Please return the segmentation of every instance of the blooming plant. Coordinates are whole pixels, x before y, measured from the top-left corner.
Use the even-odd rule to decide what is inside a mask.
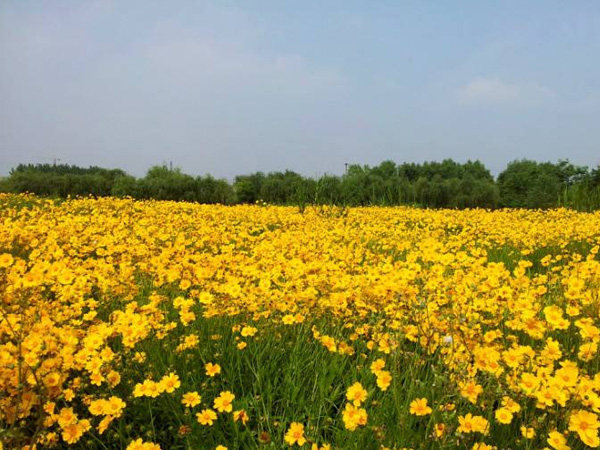
[[[0,440],[5,448],[167,449],[283,448],[340,449],[534,448],[577,449],[600,447],[600,295],[600,213],[582,213],[566,210],[426,210],[411,208],[348,208],[343,215],[325,215],[307,208],[302,215],[293,208],[268,206],[226,206],[107,198],[79,198],[60,202],[28,196],[0,195]]]

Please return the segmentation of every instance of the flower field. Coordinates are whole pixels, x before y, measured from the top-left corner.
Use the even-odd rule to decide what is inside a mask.
[[[48,448],[153,450],[322,449],[579,449],[600,447],[600,319],[600,215],[562,210],[428,210],[408,208],[360,208],[308,207],[301,214],[297,208],[262,205],[232,207],[108,198],[58,201],[0,194],[0,435],[4,448]]]

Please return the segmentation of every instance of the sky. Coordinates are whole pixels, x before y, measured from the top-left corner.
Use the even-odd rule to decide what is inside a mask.
[[[361,1],[347,0],[309,1],[124,1],[96,0],[58,1],[0,0],[0,176],[19,163],[60,163],[123,169],[134,176],[143,176],[150,166],[171,163],[185,173],[228,178],[257,171],[293,170],[307,176],[344,173],[345,163],[375,165],[385,160],[404,162],[481,160],[496,176],[512,160],[525,158],[540,161],[570,160],[573,164],[595,167],[600,163],[600,1],[541,1]]]

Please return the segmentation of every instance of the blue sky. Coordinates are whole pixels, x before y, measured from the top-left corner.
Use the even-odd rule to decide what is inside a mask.
[[[0,2],[0,175],[19,162],[40,163],[59,157],[63,163],[122,168],[135,175],[143,175],[150,166],[171,161],[188,173],[228,177],[249,172],[291,169],[310,176],[343,172],[345,162],[374,165],[387,159],[416,162],[452,158],[456,160],[479,159],[496,175],[513,159],[555,160],[569,158],[574,164],[596,166],[600,161],[600,1],[414,1],[302,1],[221,2],[183,1],[15,1]]]

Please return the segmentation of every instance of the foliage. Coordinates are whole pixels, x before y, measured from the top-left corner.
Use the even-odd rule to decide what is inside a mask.
[[[512,161],[498,177],[498,184],[502,206],[509,207],[544,208],[554,207],[558,205],[561,194],[564,190],[581,182],[588,176],[588,169],[583,167],[577,167],[564,160],[556,164],[548,162],[540,163],[529,160]]]
[[[137,179],[118,169],[84,168],[66,165],[18,165],[7,179],[0,182],[0,191],[20,193],[28,192],[51,197],[110,196],[194,202],[210,204],[254,204],[258,202],[281,205],[296,205],[302,213],[310,205],[365,206],[385,206],[408,205],[430,208],[548,208],[563,206],[589,211],[600,208],[600,171],[572,165],[564,159],[557,163],[520,160],[511,162],[496,180],[480,161],[469,161],[461,164],[447,158],[443,162],[407,163],[397,164],[389,159],[373,167],[365,165],[351,164],[342,176],[326,174],[317,178],[306,177],[289,170],[266,173],[260,172],[235,176],[233,183],[207,175],[195,177],[182,173],[181,168],[170,169],[165,166],[155,166],[149,169],[145,177]]]

